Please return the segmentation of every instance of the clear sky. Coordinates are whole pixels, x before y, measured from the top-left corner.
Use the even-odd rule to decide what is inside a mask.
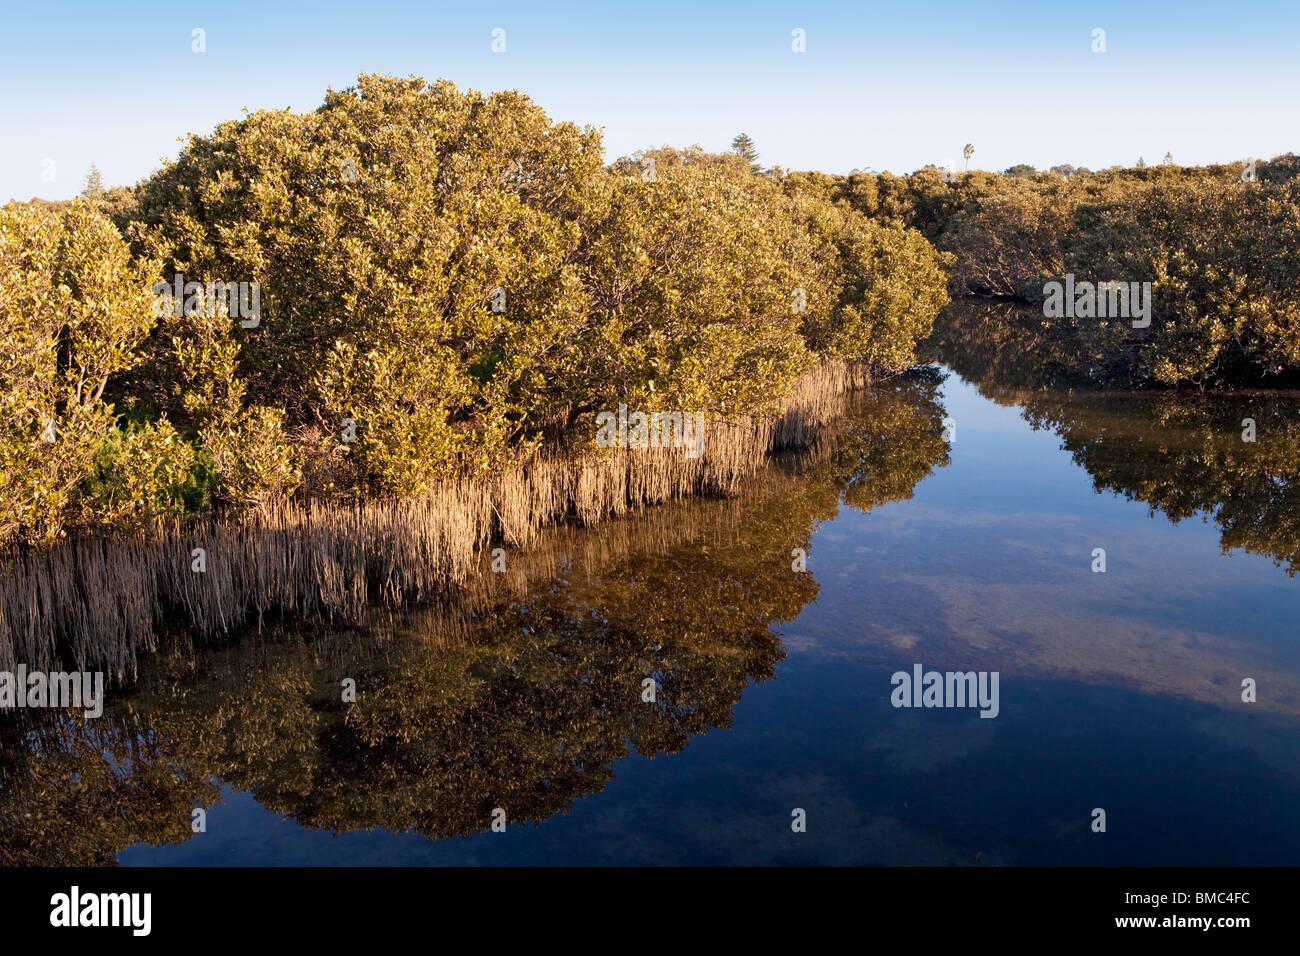
[[[1095,168],[1161,159],[1168,150],[1180,164],[1227,161],[1300,149],[1300,2],[995,2],[750,2],[456,3],[317,0],[313,2],[83,3],[7,0],[0,16],[0,131],[0,199],[67,198],[77,192],[92,161],[110,185],[134,183],[179,149],[178,138],[257,108],[314,109],[328,87],[346,88],[361,71],[440,78],[483,91],[518,88],[542,105],[552,117],[602,127],[608,158],[663,144],[723,150],[740,130],[754,137],[764,164],[844,173],[857,166],[905,173],[928,163],[961,162],[963,143],[976,146],[971,168],[1002,169],[1022,161],[1041,168],[1064,162]],[[505,53],[491,52],[493,29],[505,29]],[[806,53],[792,52],[792,30],[805,30]],[[192,52],[194,28],[206,31],[206,53]],[[1093,53],[1093,30],[1105,29],[1105,53]]]

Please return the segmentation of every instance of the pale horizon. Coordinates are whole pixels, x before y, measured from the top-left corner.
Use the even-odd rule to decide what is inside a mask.
[[[208,134],[219,123],[259,109],[315,110],[328,88],[346,88],[363,72],[442,79],[485,92],[518,88],[554,119],[602,128],[606,160],[663,144],[724,152],[737,132],[753,137],[763,165],[843,174],[857,168],[905,174],[930,164],[963,169],[962,145],[975,145],[969,169],[1000,171],[1023,162],[1042,170],[1064,163],[1094,169],[1159,163],[1168,152],[1179,166],[1267,159],[1293,151],[1300,69],[1291,53],[1300,37],[1300,11],[1279,3],[1159,5],[1138,12],[1115,2],[1091,5],[1086,14],[1045,11],[1026,3],[994,3],[975,10],[950,2],[922,3],[895,10],[867,11],[844,4],[719,4],[707,9],[673,2],[627,12],[570,3],[544,12],[514,2],[471,13],[435,5],[348,6],[328,3],[288,12],[252,4],[200,5],[178,14],[157,3],[111,12],[82,3],[10,11],[0,43],[0,73],[21,96],[0,107],[8,147],[0,157],[0,194],[6,200],[68,199],[78,193],[93,162],[108,186],[134,184],[177,155],[186,134]],[[491,52],[496,28],[505,29],[505,52]],[[804,30],[806,52],[792,51],[794,29]],[[195,28],[204,30],[205,53],[192,51]],[[1105,29],[1105,52],[1093,52],[1095,29]],[[41,177],[54,161],[54,182]]]

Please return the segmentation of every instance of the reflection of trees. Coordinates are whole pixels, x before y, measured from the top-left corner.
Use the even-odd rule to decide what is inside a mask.
[[[1100,352],[1088,348],[1063,321],[1043,318],[1041,309],[1008,300],[965,300],[953,301],[937,321],[926,351],[937,360],[944,362],[977,387],[984,396],[1003,405],[1015,403],[1014,395],[1007,396],[1008,390],[1084,386],[1130,384],[1121,371],[1106,362]]]
[[[931,341],[935,354],[978,387],[980,393],[1001,404],[1019,404],[1032,427],[1055,431],[1076,462],[1091,474],[1096,486],[1147,503],[1176,522],[1197,515],[1216,522],[1224,551],[1238,548],[1270,557],[1294,576],[1300,569],[1300,397],[1290,394],[1247,392],[1210,394],[1164,391],[1054,390],[1046,386],[1061,385],[1060,371],[1074,361],[1050,340],[1050,333],[1031,334],[1032,323],[1016,326],[1015,310],[964,303],[941,319],[942,332]],[[1242,441],[1244,418],[1256,422],[1256,442]]]
[[[1120,397],[1090,395],[1066,400],[1036,396],[1026,404],[1026,418],[1037,427],[1051,428],[1062,436],[1063,446],[1092,475],[1097,486],[1149,504],[1176,522],[1196,514],[1215,521],[1225,553],[1233,547],[1268,556],[1294,576],[1300,567],[1300,399],[1258,394],[1190,398],[1165,394]],[[1255,418],[1258,439],[1253,443],[1242,441],[1242,419]]]
[[[634,751],[649,756],[680,751],[692,736],[727,724],[748,683],[771,678],[784,652],[772,626],[791,620],[818,591],[812,574],[792,571],[790,549],[809,546],[816,523],[832,517],[842,500],[863,510],[911,493],[914,483],[947,458],[933,378],[899,382],[850,399],[849,416],[828,429],[812,453],[760,474],[734,500],[680,501],[587,529],[554,528],[509,555],[507,574],[481,573],[451,602],[356,630],[324,634],[276,628],[228,646],[198,649],[174,646],[144,664],[137,686],[96,720],[48,719],[0,722],[0,862],[103,865],[127,845],[189,839],[191,811],[216,799],[220,781],[253,794],[262,804],[311,828],[415,830],[433,839],[486,829],[493,807],[505,807],[510,822],[541,821],[605,786],[617,759]],[[341,680],[357,680],[357,702],[341,703]],[[657,702],[642,702],[642,680],[657,680]]]
[[[185,775],[193,764],[179,765],[172,756],[173,743],[150,733],[150,728],[126,715],[106,712],[102,718],[88,721],[60,717],[34,721],[23,718],[0,721],[0,865],[110,865],[119,850],[139,840],[156,845],[190,837],[190,809],[213,802],[219,789],[207,780]]]
[[[801,456],[802,473],[815,484],[832,489],[844,503],[865,512],[892,501],[910,499],[916,485],[935,468],[949,464],[947,441],[942,438],[944,411],[935,400],[935,393],[944,376],[930,369],[891,384],[879,387],[860,400],[867,404],[860,414],[849,414],[835,421],[807,454]]]

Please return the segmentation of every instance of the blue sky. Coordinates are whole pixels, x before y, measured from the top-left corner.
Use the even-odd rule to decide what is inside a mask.
[[[552,117],[602,127],[609,160],[645,146],[698,144],[720,151],[742,129],[756,140],[764,164],[841,173],[858,166],[900,172],[959,158],[964,142],[975,144],[972,168],[1001,169],[1022,161],[1041,168],[1063,162],[1097,168],[1172,155],[1180,163],[1214,162],[1300,151],[1300,5],[1294,2],[1053,4],[1040,2],[720,3],[651,0],[641,3],[386,3],[382,2],[56,3],[8,3],[0,17],[0,74],[6,94],[0,104],[0,199],[72,196],[93,160],[111,185],[136,182],[179,149],[178,136],[205,132],[246,108],[315,109],[328,87],[346,88],[361,71],[444,78],[482,91],[517,88],[531,95]],[[191,51],[193,28],[206,30],[206,53]],[[1093,29],[1106,30],[1106,53],[1091,52]],[[505,29],[506,52],[492,53],[492,29]],[[806,53],[792,52],[791,30],[806,33]],[[54,182],[41,179],[53,159]]]

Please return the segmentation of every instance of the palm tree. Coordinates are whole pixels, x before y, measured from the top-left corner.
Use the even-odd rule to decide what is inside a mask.
[[[967,172],[969,167],[969,161],[975,151],[973,145],[967,143],[963,148],[963,156],[965,160]]]

